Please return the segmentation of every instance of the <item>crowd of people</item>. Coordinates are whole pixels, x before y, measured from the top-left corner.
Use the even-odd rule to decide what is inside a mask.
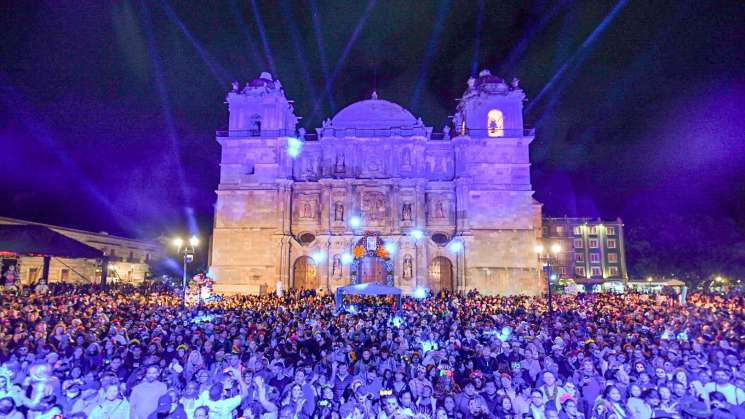
[[[745,419],[745,300],[742,296],[693,294],[684,305],[666,297],[635,294],[596,294],[555,297],[553,314],[547,312],[544,298],[523,296],[441,295],[420,299],[404,298],[399,308],[381,300],[357,300],[355,310],[337,310],[330,296],[290,290],[282,295],[234,296],[204,306],[183,308],[177,294],[158,289],[122,288],[103,290],[96,287],[50,284],[40,292],[20,293],[0,292],[0,419],[93,418],[131,418],[223,419],[242,418],[378,418],[634,419],[706,417]]]

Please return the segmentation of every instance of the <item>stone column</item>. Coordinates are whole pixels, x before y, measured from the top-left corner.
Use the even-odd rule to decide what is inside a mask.
[[[279,274],[279,278],[284,285],[285,290],[290,289],[290,274],[292,267],[290,266],[291,256],[290,254],[291,250],[290,236],[283,236],[280,241]]]
[[[393,217],[392,232],[394,234],[400,234],[401,205],[400,202],[400,185],[398,180],[394,180],[394,182],[391,187],[391,201]]]
[[[455,181],[456,197],[455,208],[456,212],[455,216],[456,218],[455,225],[457,233],[462,233],[469,229],[467,220],[469,196],[469,182],[463,178],[457,178]]]
[[[333,205],[332,201],[331,186],[327,183],[322,181],[320,183],[321,187],[321,191],[319,199],[320,211],[320,229],[329,234],[331,229],[331,217],[333,217]]]
[[[416,191],[417,198],[416,201],[417,205],[416,210],[416,220],[415,227],[423,230],[425,237],[419,240],[417,244],[415,263],[415,269],[414,276],[416,280],[415,283],[421,286],[426,283],[426,278],[424,277],[422,272],[427,272],[426,245],[428,239],[429,231],[427,231],[426,214],[426,205],[427,207],[425,188],[426,184],[426,180],[421,180],[417,182]]]

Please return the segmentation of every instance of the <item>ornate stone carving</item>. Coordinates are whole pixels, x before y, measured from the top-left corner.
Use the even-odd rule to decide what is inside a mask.
[[[443,200],[438,200],[436,204],[435,217],[438,218],[444,218],[446,217],[446,213],[444,207]]]
[[[402,209],[401,221],[411,221],[412,219],[412,204],[407,202],[403,204]]]
[[[344,207],[341,201],[336,201],[334,205],[334,221],[338,221],[343,222],[344,220]]]
[[[312,218],[312,208],[310,202],[306,201],[305,201],[302,208],[303,208],[301,217],[304,218]]]
[[[364,192],[362,198],[362,210],[363,216],[366,222],[382,222],[385,217],[385,202],[386,200],[384,194],[380,192]]]
[[[343,173],[346,171],[345,162],[345,154],[343,153],[337,153],[336,156],[334,170],[335,173]]]
[[[334,255],[333,259],[332,270],[332,277],[341,278],[342,276],[342,270],[341,259],[340,255],[336,254],[338,255]]]
[[[411,279],[413,276],[413,259],[411,255],[407,253],[404,257],[403,262],[403,271],[402,275],[404,279]]]
[[[402,152],[401,153],[401,168],[405,170],[410,170],[411,168],[411,150],[408,148],[404,148]]]

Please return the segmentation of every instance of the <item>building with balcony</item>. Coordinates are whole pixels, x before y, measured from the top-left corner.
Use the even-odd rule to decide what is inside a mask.
[[[102,251],[108,260],[107,282],[112,283],[139,283],[149,276],[151,262],[161,259],[162,248],[157,242],[127,238],[108,234],[104,232],[99,233],[5,217],[0,217],[0,224],[25,225],[42,226],[86,245]],[[72,259],[55,257],[50,259],[48,278],[48,282],[98,283],[101,277],[102,259]],[[14,275],[24,285],[34,284],[43,276],[44,258],[39,256],[19,256],[8,254],[0,254],[3,277],[12,268]]]
[[[222,151],[210,261],[216,291],[226,293],[257,293],[279,287],[330,290],[349,284],[372,282],[396,286],[408,293],[421,286],[432,291],[477,289],[486,294],[535,294],[543,288],[533,248],[540,236],[541,206],[534,198],[530,177],[529,147],[535,132],[523,127],[522,113],[525,95],[515,79],[510,84],[486,70],[470,80],[450,122],[438,134],[408,110],[373,93],[371,98],[350,104],[312,132],[297,127],[298,118],[280,83],[265,72],[242,88],[236,81],[227,96],[229,129],[216,132]]]
[[[625,285],[628,281],[628,275],[626,265],[623,223],[620,218],[613,221],[594,220],[587,218],[543,218],[542,235],[545,243],[559,243],[562,249],[552,270],[559,279],[572,279],[578,284],[587,286],[601,285],[607,283],[621,283]]]

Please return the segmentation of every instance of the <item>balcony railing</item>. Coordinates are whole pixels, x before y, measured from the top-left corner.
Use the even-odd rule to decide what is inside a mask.
[[[465,128],[464,130],[460,130],[450,133],[451,137],[464,136],[479,137],[500,138],[502,137],[511,138],[527,136],[535,136],[535,128],[517,129],[502,129],[498,130]]]
[[[369,138],[392,137],[423,137],[436,141],[447,140],[461,136],[467,136],[483,138],[514,138],[535,135],[535,129],[508,129],[496,130],[467,128],[461,131],[450,131],[447,135],[441,132],[432,134],[431,129],[423,127],[407,128],[368,129],[360,128],[324,128],[320,130],[322,137],[365,137]],[[216,136],[220,138],[258,138],[299,137],[298,132],[291,130],[271,130],[252,129],[248,130],[224,130],[216,131]],[[306,141],[317,141],[319,137],[317,134],[306,133],[302,138]]]

